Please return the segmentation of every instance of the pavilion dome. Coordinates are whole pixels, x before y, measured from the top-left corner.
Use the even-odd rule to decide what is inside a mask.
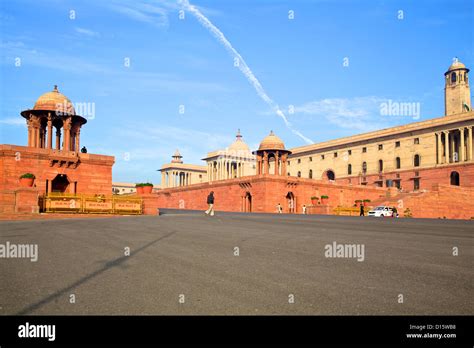
[[[250,152],[250,148],[249,147],[242,139],[242,135],[240,134],[240,130],[238,130],[238,132],[236,136],[236,140],[229,146],[228,151],[233,152]]]
[[[258,151],[265,150],[285,150],[285,146],[282,140],[271,131],[269,135],[262,140],[259,147]]]
[[[53,91],[45,93],[38,98],[33,108],[35,110],[52,111],[64,114],[72,115],[76,115],[74,107],[71,101],[66,96],[59,92],[57,86],[54,86]]]
[[[448,71],[450,71],[460,69],[466,69],[466,66],[464,64],[457,60],[455,60],[448,69]]]

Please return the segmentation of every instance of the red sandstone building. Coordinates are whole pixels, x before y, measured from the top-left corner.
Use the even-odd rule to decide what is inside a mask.
[[[76,113],[72,103],[67,97],[60,93],[55,85],[52,92],[46,93],[39,97],[32,109],[26,110],[20,113],[26,120],[28,128],[28,146],[8,145],[0,145],[0,212],[33,212],[38,210],[38,200],[41,195],[52,193],[87,194],[110,194],[112,183],[112,167],[114,163],[114,157],[80,152],[80,134],[82,126],[86,124],[87,120]],[[19,177],[30,172],[35,177],[33,187],[21,187]]]
[[[264,138],[255,152],[254,166],[249,161],[252,157],[239,132],[235,143],[231,147],[240,151],[226,151],[222,155],[212,153],[206,157],[207,166],[201,166],[207,174],[208,182],[180,181],[180,186],[167,187],[155,193],[143,196],[143,209],[146,214],[156,214],[157,208],[206,209],[206,196],[211,190],[215,192],[215,210],[220,211],[275,213],[279,203],[285,213],[301,213],[304,204],[310,213],[332,214],[353,207],[356,200],[370,200],[370,205],[395,205],[406,216],[440,218],[456,218],[469,219],[474,217],[474,146],[473,139],[474,113],[471,109],[468,69],[456,60],[445,73],[445,116],[350,137],[290,149],[272,132]],[[28,146],[0,145],[0,212],[37,212],[40,196],[54,194],[77,194],[110,195],[112,191],[112,173],[113,157],[80,152],[80,130],[87,120],[76,113],[70,101],[54,87],[54,91],[41,95],[32,109],[21,112],[28,125]],[[34,187],[20,187],[20,176],[29,172],[35,176]],[[312,201],[312,196],[321,199],[315,205]]]

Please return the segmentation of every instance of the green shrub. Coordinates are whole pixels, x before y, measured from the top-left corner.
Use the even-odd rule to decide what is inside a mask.
[[[24,178],[28,178],[35,179],[35,175],[31,173],[26,173],[22,175],[21,174],[20,179]]]
[[[322,194],[321,199],[327,199],[330,198],[326,195],[323,195]]]

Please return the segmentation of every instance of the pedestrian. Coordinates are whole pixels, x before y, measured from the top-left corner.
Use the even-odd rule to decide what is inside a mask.
[[[277,210],[278,214],[282,214],[282,207],[280,203],[278,203],[277,208]]]
[[[360,206],[360,216],[365,216],[364,206],[362,203]]]
[[[303,205],[302,208],[302,213],[305,214],[306,214],[306,205]]]
[[[214,216],[214,211],[213,207],[214,203],[214,193],[215,192],[211,191],[207,198],[208,209],[205,212],[205,214],[212,216]]]

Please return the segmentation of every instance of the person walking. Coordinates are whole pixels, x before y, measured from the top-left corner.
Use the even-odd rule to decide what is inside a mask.
[[[302,213],[305,214],[306,214],[306,208],[307,210],[306,205],[303,205],[302,208]]]
[[[361,202],[360,209],[360,216],[365,216],[364,206]]]
[[[277,210],[278,214],[282,214],[282,207],[280,203],[278,203],[277,208]]]
[[[207,198],[208,209],[205,212],[205,214],[212,216],[214,216],[214,211],[213,207],[214,203],[214,193],[215,192],[211,191]]]

